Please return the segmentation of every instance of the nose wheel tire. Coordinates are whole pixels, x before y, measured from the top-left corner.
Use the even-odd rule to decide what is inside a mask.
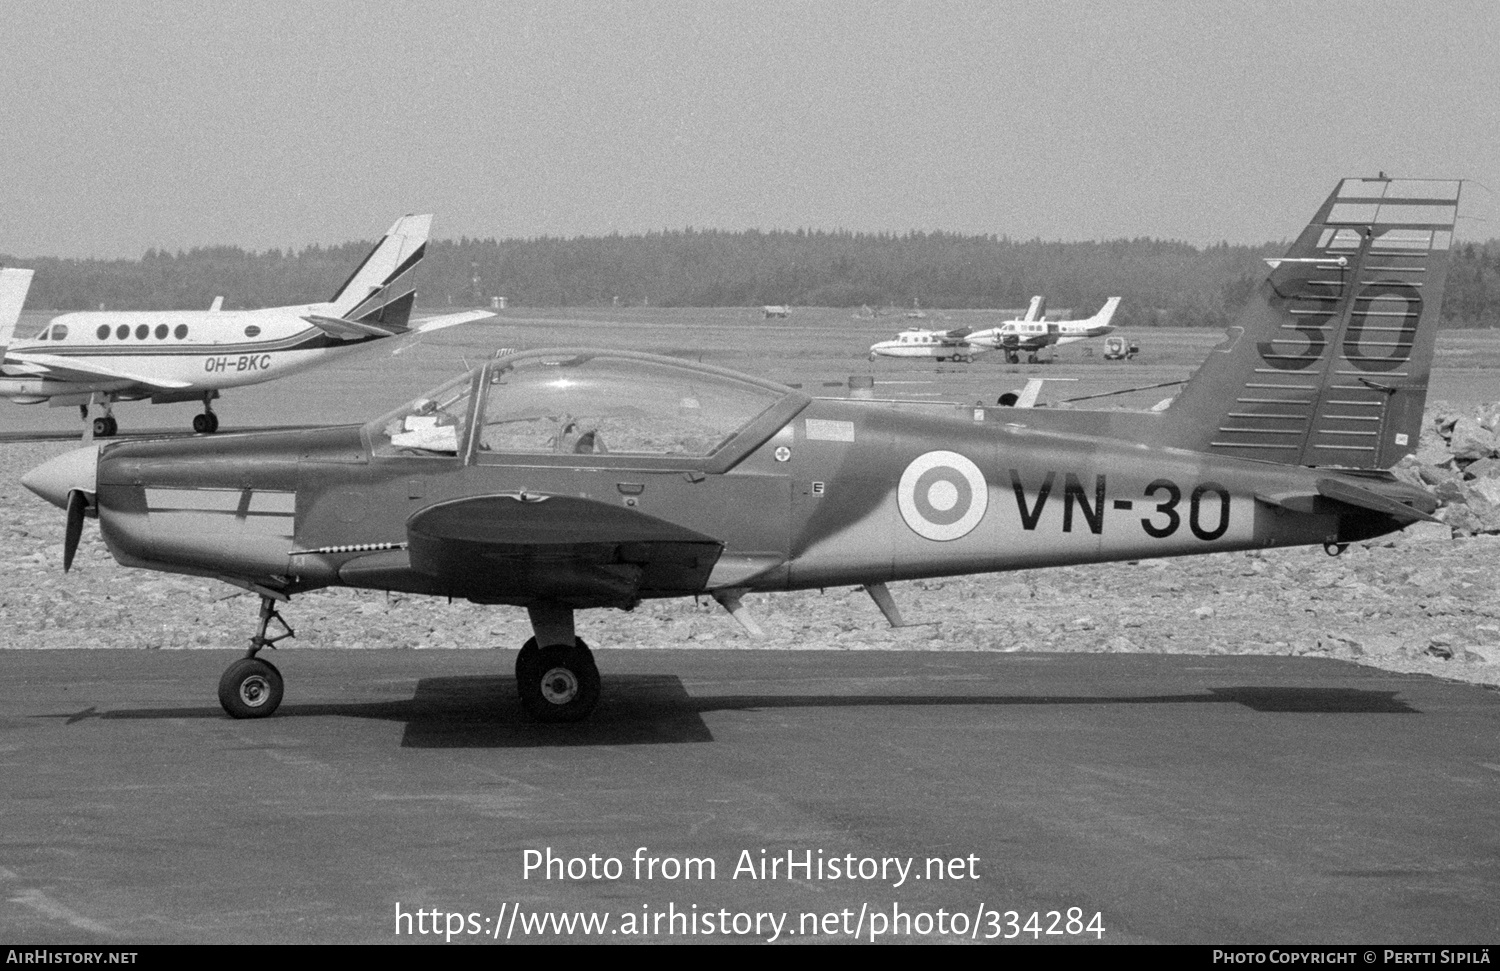
[[[111,415],[94,419],[92,423],[93,429],[93,433],[95,437],[110,437],[116,434],[118,430],[117,422]]]
[[[579,722],[591,713],[599,700],[601,679],[590,650],[582,639],[576,639],[576,647],[559,645],[539,647],[533,637],[523,647],[516,661],[517,688],[524,709],[534,720],[545,723]]]
[[[224,709],[232,718],[243,719],[268,717],[276,711],[283,697],[283,679],[276,667],[269,662],[256,658],[244,658],[232,664],[224,673],[219,684],[219,699]]]

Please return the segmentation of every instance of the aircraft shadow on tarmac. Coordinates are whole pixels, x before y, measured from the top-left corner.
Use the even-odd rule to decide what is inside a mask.
[[[1396,698],[1397,692],[1345,688],[1249,686],[1214,688],[1193,694],[1093,696],[1027,695],[727,695],[691,696],[678,677],[661,675],[614,675],[609,690],[587,722],[549,726],[526,721],[512,677],[490,676],[421,678],[411,699],[394,701],[282,705],[275,718],[342,717],[407,723],[401,746],[415,748],[513,748],[694,743],[714,741],[703,715],[708,712],[857,707],[934,707],[1237,704],[1260,713],[1321,714],[1415,714],[1420,712]],[[65,716],[70,724],[88,717],[123,720],[227,717],[217,705],[195,708],[129,709]]]

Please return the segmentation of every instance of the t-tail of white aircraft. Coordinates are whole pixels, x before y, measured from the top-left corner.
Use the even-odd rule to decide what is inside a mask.
[[[1089,319],[1079,322],[1087,331],[1090,336],[1097,336],[1107,334],[1113,330],[1112,319],[1121,301],[1121,297],[1110,297],[1099,311]]]
[[[12,343],[19,317],[24,305],[34,271],[29,269],[5,268],[0,270],[0,354]]]
[[[328,303],[329,316],[339,320],[368,325],[394,333],[407,331],[415,296],[414,273],[424,255],[432,220],[431,214],[401,216]]]

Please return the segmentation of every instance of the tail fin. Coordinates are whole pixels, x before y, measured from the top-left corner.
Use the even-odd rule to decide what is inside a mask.
[[[25,302],[34,271],[29,269],[5,268],[0,270],[0,353],[9,346],[13,340],[17,323]]]
[[[1107,333],[1113,329],[1111,321],[1121,301],[1121,297],[1109,297],[1106,302],[1098,312],[1087,320],[1080,322],[1090,330],[1099,334]]]
[[[1025,315],[1022,319],[1027,322],[1034,322],[1042,319],[1045,313],[1046,305],[1045,297],[1040,295],[1032,297],[1027,311]]]
[[[1395,180],[1384,178],[1344,179],[1282,259],[1266,259],[1271,268],[1221,346],[1214,349],[1165,414],[1164,444],[1220,454],[1292,464],[1360,469],[1385,469],[1417,449],[1461,184],[1457,181]]]
[[[404,216],[396,221],[387,233],[332,298],[328,316],[377,325],[387,330],[400,331],[407,329],[415,297],[414,272],[424,255],[432,218],[431,214]]]

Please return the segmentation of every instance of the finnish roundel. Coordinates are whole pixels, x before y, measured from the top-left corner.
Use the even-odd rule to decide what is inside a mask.
[[[963,537],[975,528],[985,514],[988,499],[987,484],[980,470],[972,461],[957,453],[949,451],[932,451],[924,454],[910,463],[902,475],[898,489],[898,506],[905,522],[917,534],[934,541],[949,541]]]

